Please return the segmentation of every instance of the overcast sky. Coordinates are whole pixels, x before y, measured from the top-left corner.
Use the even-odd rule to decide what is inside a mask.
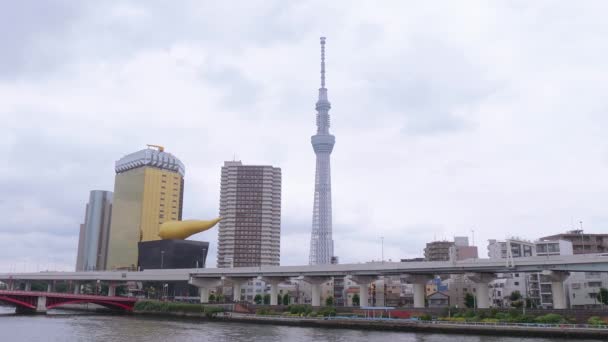
[[[608,3],[601,1],[383,1],[1,1],[0,5],[0,257],[0,271],[71,270],[75,264],[79,225],[83,220],[90,189],[114,190],[114,161],[149,144],[163,145],[186,164],[184,219],[208,219],[218,215],[220,171],[223,161],[237,158],[248,164],[269,164],[283,168],[281,264],[307,264],[311,228],[315,161],[309,137],[316,132],[314,106],[319,85],[319,36],[327,35],[327,84],[331,104],[331,132],[337,137],[332,159],[333,212],[335,251],[342,263],[380,259],[382,235],[386,260],[422,256],[425,242],[474,233],[481,256],[487,256],[487,239],[517,236],[532,240],[583,224],[586,232],[608,233],[608,63],[608,23],[605,19]],[[193,237],[211,242],[209,266],[216,266],[217,229]]]

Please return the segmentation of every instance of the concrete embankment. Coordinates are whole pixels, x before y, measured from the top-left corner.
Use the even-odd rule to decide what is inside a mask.
[[[469,325],[418,322],[395,320],[385,320],[381,321],[367,320],[335,319],[309,319],[303,320],[281,319],[268,319],[256,316],[247,317],[243,316],[235,317],[218,317],[219,320],[247,323],[266,324],[273,324],[297,326],[318,327],[350,329],[376,330],[435,333],[492,335],[522,337],[552,337],[569,339],[580,338],[604,340],[608,339],[608,330],[587,328],[537,327]]]
[[[524,337],[550,337],[568,339],[585,339],[608,340],[608,329],[557,327],[523,326],[476,325],[453,324],[400,320],[374,320],[352,319],[321,319],[301,318],[239,314],[221,314],[211,319],[215,321],[254,324],[265,324],[307,327],[313,327],[389,331],[417,332],[432,333],[503,336]],[[137,315],[173,317],[180,317],[190,319],[209,319],[202,313],[190,313],[172,312],[168,313],[150,312],[133,312]]]

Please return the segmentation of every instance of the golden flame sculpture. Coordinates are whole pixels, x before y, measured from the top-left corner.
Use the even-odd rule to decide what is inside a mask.
[[[213,220],[195,220],[173,221],[168,221],[161,224],[158,236],[164,240],[184,240],[190,236],[200,232],[206,231],[216,225],[222,218],[217,218]]]

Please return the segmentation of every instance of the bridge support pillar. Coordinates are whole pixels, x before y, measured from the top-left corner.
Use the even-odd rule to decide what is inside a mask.
[[[54,289],[53,283],[48,283],[47,286],[47,292],[53,292],[53,287]]]
[[[237,302],[241,300],[241,286],[250,280],[250,278],[228,278],[228,280],[232,282],[233,286],[232,285],[233,293],[233,301]]]
[[[31,283],[32,282],[29,281],[25,282],[25,291],[31,291]]]
[[[553,304],[553,309],[567,309],[566,301],[566,297],[563,282],[569,277],[569,273],[567,272],[547,271],[543,271],[541,275],[548,276],[551,281],[551,285]]]
[[[108,296],[112,297],[116,296],[116,291],[117,285],[115,284],[109,284],[108,287]]]
[[[331,280],[331,277],[319,276],[308,276],[303,278],[303,280],[311,285],[311,303],[313,307],[317,307],[322,305],[321,300],[321,285],[326,282]]]
[[[468,279],[475,283],[476,300],[476,304],[477,308],[490,308],[489,299],[489,292],[488,283],[496,279],[496,275],[492,273],[472,273],[466,275]]]
[[[429,281],[433,279],[433,275],[422,275],[406,275],[403,279],[408,283],[413,285],[414,295],[413,300],[414,298],[414,308],[424,308],[425,306],[426,289],[426,285]]]
[[[74,286],[73,293],[76,294],[80,294],[80,284],[78,282],[74,282]]]
[[[215,288],[221,285],[221,278],[198,278],[190,277],[189,284],[190,284],[199,288],[200,300],[201,303],[209,303],[209,291],[211,288]]]
[[[368,289],[371,282],[375,281],[379,277],[375,276],[362,276],[356,275],[358,276],[351,276],[351,280],[359,284],[359,295],[360,301],[359,306],[361,307],[369,305],[369,296]]]
[[[264,277],[260,279],[263,280],[266,284],[270,284],[270,305],[278,305],[278,285],[283,282],[289,279],[285,277]]]
[[[37,300],[37,305],[35,311],[37,313],[46,313],[47,310],[46,305],[46,301],[47,297],[43,296],[39,296]]]
[[[200,287],[199,290],[200,299],[200,303],[208,303],[209,301],[209,288],[204,287]]]
[[[273,282],[271,283],[270,284],[270,305],[278,305],[278,282]]]

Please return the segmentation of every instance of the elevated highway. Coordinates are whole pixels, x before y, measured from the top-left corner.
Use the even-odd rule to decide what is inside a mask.
[[[505,259],[474,259],[452,262],[380,262],[349,264],[290,266],[272,266],[233,268],[163,269],[136,271],[100,271],[78,272],[47,272],[25,273],[0,273],[0,281],[19,280],[33,280],[46,281],[55,280],[88,281],[188,281],[191,277],[200,278],[245,277],[286,277],[319,276],[329,277],[340,276],[383,276],[407,274],[423,274],[434,275],[441,274],[539,272],[545,271],[568,272],[608,272],[608,253],[565,256],[515,258],[510,265]]]
[[[489,306],[488,299],[483,297],[487,292],[487,283],[493,279],[496,273],[519,273],[542,272],[552,277],[556,306],[565,306],[564,293],[562,282],[566,279],[569,272],[608,272],[608,254],[586,254],[584,255],[540,257],[506,259],[473,259],[451,262],[381,262],[350,264],[299,266],[271,266],[236,268],[174,269],[163,269],[139,271],[66,272],[12,273],[0,273],[0,280],[10,284],[35,281],[69,281],[73,282],[100,281],[114,283],[133,281],[141,282],[148,281],[186,281],[201,289],[201,301],[205,302],[209,289],[218,285],[221,280],[228,279],[234,284],[234,292],[240,296],[240,285],[246,281],[255,278],[262,279],[271,285],[271,302],[276,301],[276,296],[272,296],[279,283],[290,278],[299,278],[312,284],[313,305],[319,305],[320,284],[332,277],[349,277],[361,286],[361,302],[365,302],[368,285],[378,277],[399,275],[406,276],[409,282],[415,285],[415,305],[423,305],[422,284],[434,275],[467,274],[468,278],[479,285],[478,298],[479,307]]]

